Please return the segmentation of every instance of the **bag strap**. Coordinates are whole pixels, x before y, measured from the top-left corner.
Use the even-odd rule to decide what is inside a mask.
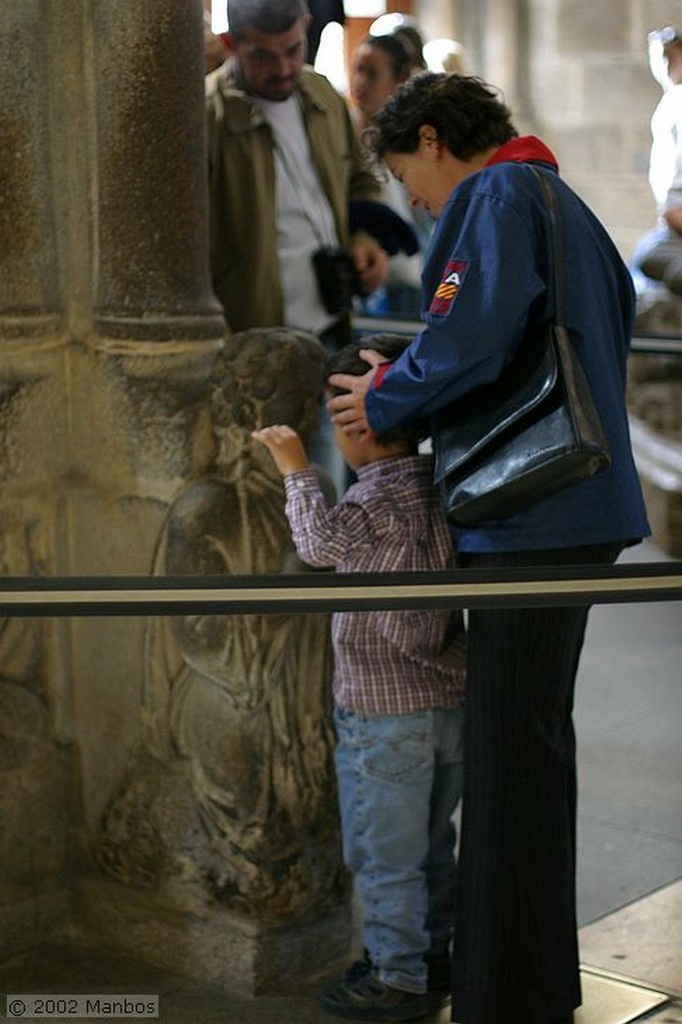
[[[530,169],[538,180],[542,191],[544,200],[549,212],[552,253],[552,275],[551,286],[553,293],[555,308],[555,321],[558,326],[565,327],[566,319],[565,274],[563,255],[563,223],[555,191],[548,176],[540,171],[536,166],[528,164]]]

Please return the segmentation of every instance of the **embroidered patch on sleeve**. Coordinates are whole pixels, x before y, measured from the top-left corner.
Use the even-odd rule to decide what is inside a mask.
[[[444,270],[442,278],[435,292],[429,308],[430,313],[438,315],[448,315],[463,281],[469,262],[460,260],[449,260]]]

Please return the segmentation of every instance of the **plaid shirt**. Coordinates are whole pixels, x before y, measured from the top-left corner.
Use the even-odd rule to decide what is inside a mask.
[[[454,567],[453,545],[432,480],[432,464],[429,456],[403,455],[373,462],[357,470],[358,482],[351,486],[338,505],[328,507],[313,470],[307,469],[285,477],[286,511],[299,557],[315,567],[335,567],[338,572],[418,570],[436,570]],[[450,708],[459,705],[463,695],[466,644],[461,613],[436,610],[340,612],[332,616],[332,635],[335,658],[333,690],[336,705],[369,715],[405,714],[428,708]]]

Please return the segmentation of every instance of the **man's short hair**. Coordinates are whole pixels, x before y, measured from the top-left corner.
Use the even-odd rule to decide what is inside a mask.
[[[358,341],[350,342],[331,357],[327,374],[341,373],[356,376],[363,376],[370,368],[369,364],[359,355],[361,349],[373,349],[392,362],[400,356],[410,344],[411,339],[401,335],[381,333],[365,337]],[[376,443],[383,446],[398,443],[406,444],[416,449],[419,442],[428,435],[425,422],[413,422],[392,430],[373,435]],[[328,390],[334,395],[346,393],[344,389],[327,384]]]
[[[310,14],[306,0],[227,0],[228,33],[238,39],[246,28],[253,28],[268,34],[280,34],[286,32],[299,20]]]

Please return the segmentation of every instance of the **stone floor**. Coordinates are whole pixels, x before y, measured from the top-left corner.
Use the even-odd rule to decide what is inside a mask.
[[[318,1008],[312,982],[280,997],[237,998],[220,990],[138,963],[109,957],[78,945],[66,942],[45,946],[26,956],[0,966],[0,1014],[6,1012],[5,994],[14,996],[41,993],[70,993],[159,995],[159,1019],[165,1024],[330,1024],[332,1019]],[[575,1024],[628,1024],[631,1020],[659,1024],[682,1024],[682,881],[676,882],[580,930],[584,1006],[575,1015]],[[431,1015],[428,1024],[445,1024],[451,1019],[448,1008]],[[51,1018],[53,1024],[64,1024],[72,1018]]]

